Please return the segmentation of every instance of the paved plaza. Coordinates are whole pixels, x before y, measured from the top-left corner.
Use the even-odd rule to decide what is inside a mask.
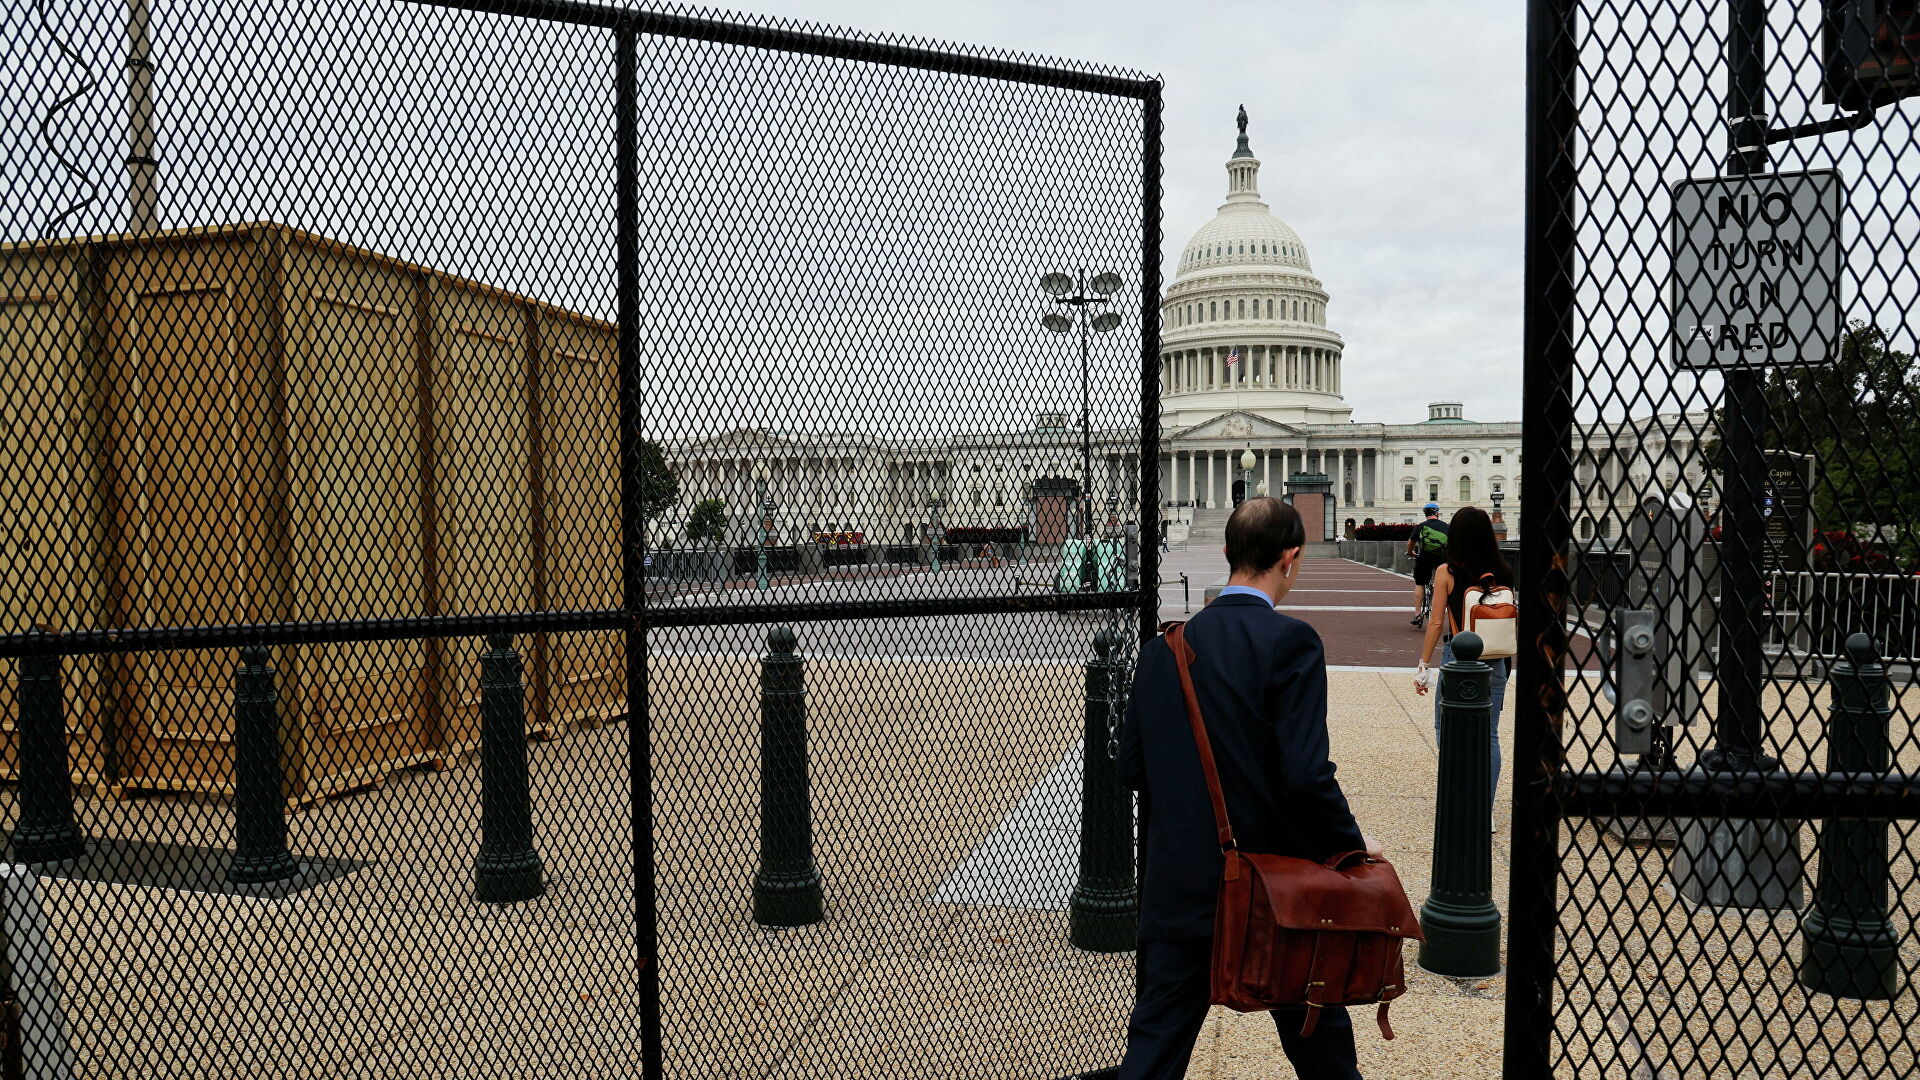
[[[1088,1069],[1116,1061],[1131,989],[1131,957],[1086,954],[1067,945],[1065,909],[1077,859],[1082,665],[1099,615],[889,619],[882,646],[851,625],[804,625],[816,848],[826,887],[827,921],[798,931],[754,926],[747,893],[757,856],[757,668],[765,627],[661,632],[652,665],[661,980],[670,1076],[795,1078],[922,1072],[1029,1078],[1060,1063]],[[626,724],[578,729],[531,749],[536,837],[551,885],[544,898],[498,908],[467,897],[480,788],[473,763],[407,775],[307,807],[292,818],[292,850],[334,874],[287,899],[49,877],[40,883],[83,1077],[171,1076],[218,1061],[245,1076],[637,1075]],[[1283,608],[1318,627],[1328,648],[1332,753],[1360,824],[1383,843],[1416,904],[1428,894],[1436,769],[1431,703],[1410,686],[1420,633],[1407,624],[1408,579],[1341,559],[1312,558]],[[1657,885],[1663,858],[1582,827],[1572,840],[1591,870],[1578,899],[1609,905],[1586,923],[1562,976],[1576,980],[1584,965],[1640,965],[1649,986],[1677,981],[1677,959],[1650,949],[1664,928],[1695,927],[1686,941],[1771,929],[1785,943],[1797,917],[1692,912]],[[1400,1038],[1388,1044],[1359,1022],[1361,1065],[1369,1077],[1492,1077],[1499,1072],[1503,979],[1459,982],[1418,971],[1409,952],[1410,993],[1393,1007]],[[217,851],[228,844],[232,819],[224,800],[155,794],[117,803],[83,798],[81,822],[103,857],[160,860],[160,843]],[[1846,1029],[1890,1031],[1914,1020],[1911,995],[1893,1004],[1749,1013],[1743,1024],[1797,1024],[1811,1059],[1842,1065],[1876,1052],[1839,1039]],[[1269,1022],[1216,1010],[1201,1038],[1192,1077],[1286,1075]],[[1224,571],[1218,553],[1174,550],[1165,557],[1162,615],[1182,617],[1182,572],[1196,609]],[[1681,1046],[1683,1031],[1639,1030],[1625,1013],[1589,1036],[1628,1046]],[[989,589],[1005,567],[943,571],[935,589]],[[1805,996],[1790,985],[1747,985],[1734,973],[1722,992],[1778,1003]],[[1493,894],[1505,906],[1507,808],[1497,810]],[[1779,713],[1818,724],[1806,690]],[[1573,675],[1574,715],[1584,715],[1593,680]],[[1684,1065],[1723,1066],[1696,1040]],[[1912,854],[1896,862],[1896,889],[1912,888]],[[982,1041],[1032,1052],[978,1058]],[[830,580],[778,587],[798,593],[837,587]],[[1511,695],[1501,737],[1512,745]]]

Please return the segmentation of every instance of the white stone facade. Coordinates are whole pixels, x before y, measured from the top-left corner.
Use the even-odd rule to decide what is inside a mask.
[[[1161,512],[1171,540],[1184,540],[1195,521],[1214,522],[1236,503],[1242,454],[1252,451],[1252,488],[1280,496],[1293,473],[1325,473],[1333,484],[1337,523],[1414,522],[1430,500],[1448,512],[1468,504],[1490,509],[1499,494],[1509,536],[1520,535],[1521,424],[1471,421],[1460,401],[1435,401],[1423,421],[1397,424],[1356,422],[1342,392],[1344,341],[1329,325],[1330,292],[1316,275],[1303,240],[1259,198],[1258,168],[1243,130],[1228,166],[1228,193],[1217,214],[1188,241],[1162,303],[1162,397]],[[1043,415],[1025,432],[918,443],[862,434],[790,434],[750,428],[668,447],[682,475],[681,520],[699,498],[725,498],[733,543],[752,543],[755,462],[767,464],[775,543],[801,542],[816,533],[859,532],[872,542],[899,543],[923,540],[937,527],[1004,527],[1030,524],[1023,493],[1040,480],[1077,481],[1081,471],[1081,438],[1064,415]],[[1690,414],[1649,418],[1589,432],[1586,445],[1615,445],[1619,452],[1577,463],[1576,480],[1604,478],[1625,500],[1614,510],[1576,508],[1576,536],[1615,537],[1631,502],[1625,478],[1655,477],[1699,492],[1707,481],[1699,454],[1704,417]],[[1137,429],[1094,431],[1092,486],[1097,521],[1105,522],[1109,506],[1133,506],[1138,492]],[[674,544],[678,521],[668,520],[655,540]]]
[[[1494,493],[1503,495],[1509,534],[1517,533],[1521,427],[1517,422],[1481,423],[1466,420],[1461,401],[1434,402],[1423,422],[1402,424],[1356,423],[1342,394],[1343,340],[1328,324],[1329,291],[1316,275],[1301,237],[1261,201],[1258,186],[1260,160],[1251,153],[1244,129],[1228,166],[1228,193],[1217,214],[1186,245],[1162,306],[1164,446],[1161,481],[1172,533],[1177,540],[1198,512],[1234,506],[1243,454],[1253,451],[1253,489],[1280,495],[1292,473],[1326,473],[1332,484],[1340,523],[1414,521],[1429,500],[1449,509],[1468,504],[1490,507]]]

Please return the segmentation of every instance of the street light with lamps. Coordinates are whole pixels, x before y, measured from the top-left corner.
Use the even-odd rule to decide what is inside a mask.
[[[1041,319],[1045,329],[1057,333],[1066,333],[1078,324],[1080,335],[1082,410],[1082,470],[1080,528],[1081,540],[1090,543],[1092,539],[1090,412],[1090,334],[1112,331],[1120,325],[1121,318],[1117,312],[1105,311],[1093,316],[1090,307],[1110,303],[1108,298],[1122,286],[1122,279],[1114,272],[1103,272],[1088,280],[1084,269],[1079,269],[1075,278],[1060,272],[1048,273],[1041,278],[1040,287],[1058,303],[1076,308],[1077,316],[1072,318],[1051,311]],[[1093,563],[1090,547],[1082,561],[1082,584],[1085,589],[1093,588]]]
[[[1507,537],[1507,531],[1502,512],[1502,505],[1505,496],[1502,490],[1496,488],[1491,491],[1490,496],[1492,507],[1491,523],[1496,541],[1504,541]]]
[[[1241,498],[1242,502],[1254,495],[1252,479],[1253,471],[1257,463],[1256,457],[1250,447],[1244,450],[1239,460],[1242,473]]]
[[[770,474],[765,461],[756,461],[753,470],[758,514],[757,537],[756,580],[758,590],[765,591],[769,585],[767,545],[771,523],[771,507],[768,488]]]

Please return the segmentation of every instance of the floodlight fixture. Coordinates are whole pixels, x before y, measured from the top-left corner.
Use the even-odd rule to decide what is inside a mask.
[[[1110,295],[1118,290],[1122,284],[1122,278],[1115,272],[1105,272],[1094,277],[1090,284],[1092,291],[1100,295]]]
[[[1073,323],[1069,318],[1056,312],[1051,312],[1043,316],[1042,323],[1045,328],[1056,333],[1065,333],[1072,329]]]
[[[1091,323],[1091,328],[1096,332],[1108,332],[1117,328],[1121,322],[1120,314],[1109,311],[1094,317]]]
[[[1073,279],[1064,273],[1055,272],[1044,275],[1040,280],[1040,288],[1045,292],[1054,296],[1061,296],[1066,294],[1074,285]]]

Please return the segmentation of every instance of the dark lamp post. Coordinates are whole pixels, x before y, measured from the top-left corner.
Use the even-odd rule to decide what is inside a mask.
[[[1121,287],[1122,279],[1116,273],[1104,272],[1088,280],[1082,268],[1075,277],[1057,272],[1046,274],[1040,281],[1041,289],[1053,297],[1055,303],[1073,307],[1077,314],[1074,319],[1051,311],[1041,320],[1044,328],[1056,333],[1066,333],[1078,325],[1080,331],[1082,463],[1080,534],[1083,541],[1092,539],[1090,415],[1090,334],[1111,332],[1120,325],[1121,317],[1110,310],[1093,315],[1090,308],[1111,302],[1107,298]]]
[[[757,530],[756,584],[758,590],[765,591],[769,585],[767,544],[771,527],[771,508],[768,489],[769,471],[764,461],[757,461],[753,469],[756,492],[756,506],[758,517]]]

